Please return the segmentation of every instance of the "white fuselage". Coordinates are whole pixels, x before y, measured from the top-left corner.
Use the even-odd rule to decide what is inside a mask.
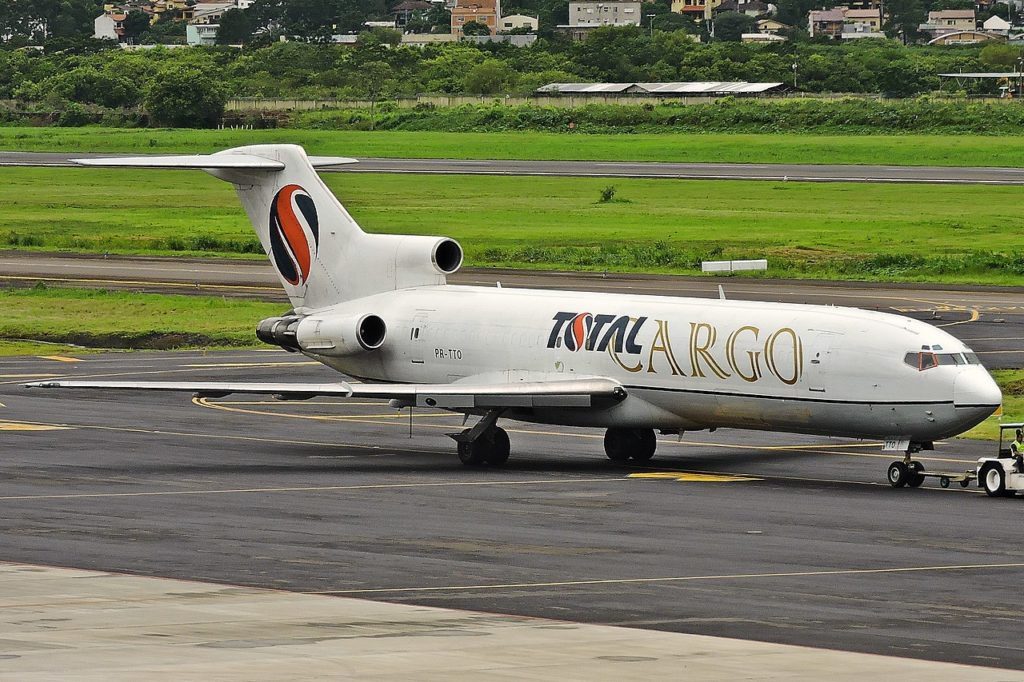
[[[356,312],[377,314],[387,322],[387,340],[379,350],[343,357],[311,356],[342,372],[371,381],[414,383],[447,383],[470,378],[508,381],[605,376],[621,382],[629,395],[622,403],[603,409],[550,409],[510,410],[504,415],[520,420],[583,426],[655,428],[688,430],[727,427],[867,438],[895,438],[926,442],[960,433],[988,417],[1001,403],[1001,392],[981,364],[968,364],[965,344],[933,326],[904,317],[849,308],[757,302],[454,286],[418,287],[374,295],[314,312],[312,318]],[[922,369],[907,358],[924,350],[960,360]]]

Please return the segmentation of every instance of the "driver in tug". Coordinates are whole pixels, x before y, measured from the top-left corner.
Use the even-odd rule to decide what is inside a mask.
[[[1016,462],[1016,468],[1018,473],[1024,473],[1024,430],[1017,429],[1015,433],[1015,439],[1010,445],[1010,453]]]

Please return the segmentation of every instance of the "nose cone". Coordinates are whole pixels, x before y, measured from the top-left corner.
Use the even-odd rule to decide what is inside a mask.
[[[988,415],[1002,403],[1002,395],[1000,389],[985,369],[978,367],[961,372],[955,379],[953,395],[955,408],[991,408]]]

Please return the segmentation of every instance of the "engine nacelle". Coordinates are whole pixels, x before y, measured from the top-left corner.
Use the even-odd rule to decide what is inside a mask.
[[[383,346],[387,333],[387,326],[382,318],[374,314],[340,314],[323,316],[317,315],[302,318],[294,330],[297,346],[304,351],[319,355],[334,356],[346,356],[376,350]]]
[[[302,318],[298,316],[284,316],[265,319],[259,322],[256,329],[256,335],[259,340],[269,344],[279,346],[291,352],[299,351],[299,347],[296,337],[296,329]]]
[[[455,273],[462,266],[464,256],[462,248],[455,240],[441,237],[392,235],[367,235],[368,240],[365,246],[365,257],[363,261],[367,276],[390,282],[390,288],[399,289],[418,286],[444,284],[446,276]]]

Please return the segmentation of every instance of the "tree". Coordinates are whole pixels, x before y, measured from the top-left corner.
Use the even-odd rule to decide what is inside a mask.
[[[152,86],[145,100],[145,107],[156,123],[175,127],[213,127],[222,117],[227,98],[224,89],[204,70],[193,67],[170,66],[157,73]]]
[[[139,87],[130,78],[99,70],[91,66],[83,66],[59,74],[44,81],[39,85],[39,90],[62,99],[82,103],[97,104],[107,107],[130,107],[139,104],[141,97]]]
[[[464,90],[469,93],[489,95],[506,91],[509,85],[515,78],[515,72],[503,61],[491,58],[486,60],[472,68],[466,75],[464,82]]]
[[[900,38],[904,44],[914,40],[919,35],[919,25],[925,21],[925,12],[920,0],[889,0],[886,6],[888,17],[883,25],[883,30],[889,38]]]
[[[730,42],[740,42],[742,34],[751,32],[756,25],[756,21],[754,18],[738,12],[725,11],[718,14],[714,21],[714,36],[716,40]]]
[[[222,14],[215,42],[220,45],[230,45],[245,44],[251,39],[253,32],[252,22],[246,12],[233,7]]]
[[[980,59],[983,64],[988,67],[1014,67],[1017,61],[1024,53],[1021,48],[1015,47],[1005,44],[989,44],[982,49],[980,55]]]
[[[400,44],[402,33],[394,29],[378,27],[374,27],[369,30],[361,32],[357,38],[357,46],[382,45],[388,45],[393,47]]]
[[[362,92],[371,102],[371,130],[375,129],[376,102],[388,92],[394,74],[389,64],[381,61],[372,61],[363,64],[360,68],[360,80]]]
[[[491,34],[489,27],[482,23],[474,21],[471,21],[464,24],[462,29],[463,35],[470,36],[488,36]]]
[[[149,30],[151,20],[149,15],[139,10],[131,10],[126,16],[122,23],[124,30],[124,37],[131,42],[135,42],[141,35]]]
[[[161,18],[157,23],[152,26],[149,30],[140,37],[140,41],[149,44],[182,44],[186,42],[187,24],[185,20],[169,18],[165,19]],[[166,12],[163,14],[170,14],[170,12]]]

